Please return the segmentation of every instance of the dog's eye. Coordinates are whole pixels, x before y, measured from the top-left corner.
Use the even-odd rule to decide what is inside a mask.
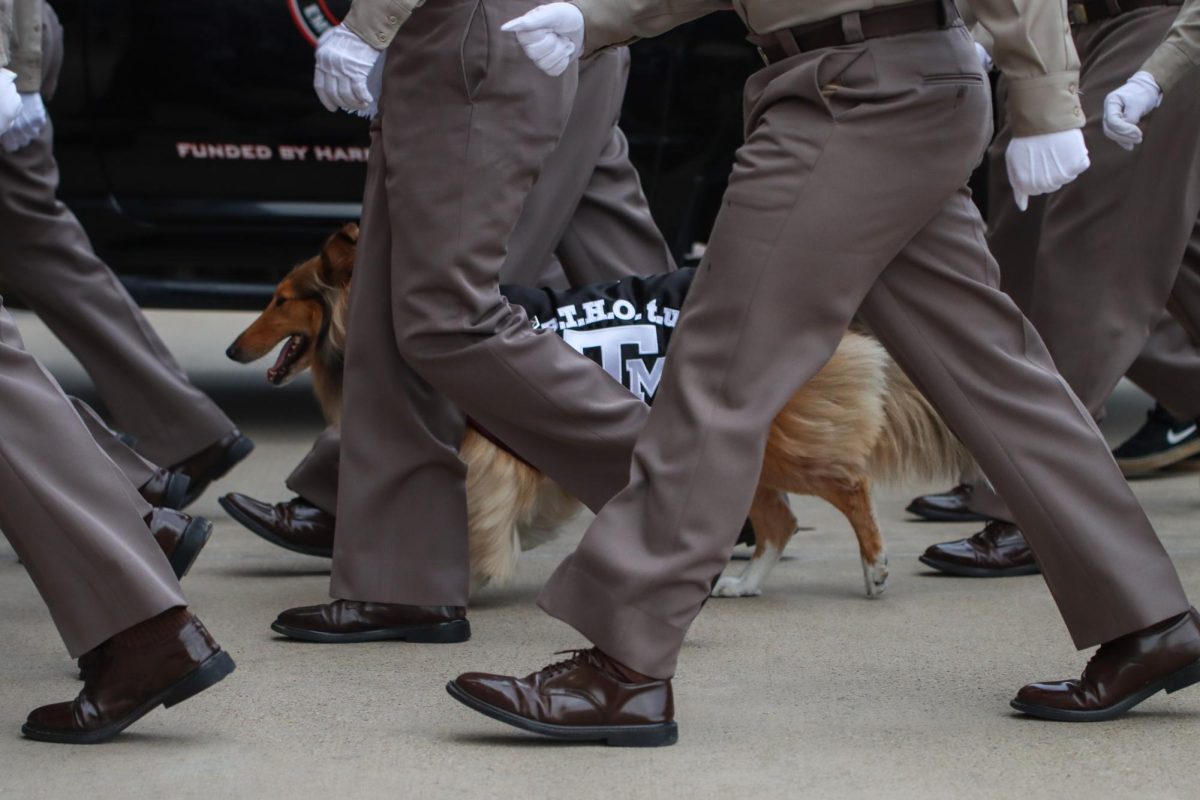
[[[282,297],[278,297],[275,302],[275,307],[283,306],[287,302],[288,298]]]

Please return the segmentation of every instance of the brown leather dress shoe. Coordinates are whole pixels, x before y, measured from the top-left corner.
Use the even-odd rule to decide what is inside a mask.
[[[235,429],[207,448],[168,468],[172,471],[182,473],[190,479],[190,484],[180,508],[185,507],[196,500],[208,487],[213,481],[223,476],[252,452],[255,443]]]
[[[138,489],[140,495],[152,506],[157,508],[178,509],[183,505],[186,498],[190,480],[187,475],[161,468],[150,479]]]
[[[919,559],[924,564],[947,574],[962,577],[1007,577],[1038,574],[1040,570],[1020,530],[1012,523],[993,521],[980,532],[966,539],[931,546]]]
[[[570,659],[546,667],[524,678],[474,673],[462,674],[446,686],[450,695],[475,711],[523,730],[555,738],[576,741],[601,742],[610,746],[649,747],[672,745],[679,739],[674,714],[671,682],[638,675],[594,648],[575,651]]]
[[[968,506],[973,488],[966,484],[961,484],[946,492],[921,496],[914,499],[906,509],[910,513],[928,521],[945,522],[989,522],[992,518],[971,510]]]
[[[211,522],[202,517],[193,517],[178,511],[160,508],[152,511],[145,521],[152,535],[166,556],[177,578],[181,579],[186,575],[211,536],[213,527]]]
[[[291,551],[313,556],[332,558],[335,526],[335,516],[299,497],[283,503],[269,504],[239,493],[230,493],[217,500],[231,517],[255,534],[273,544]]]
[[[117,635],[102,646],[102,654],[91,661],[84,687],[74,701],[41,707],[32,712],[21,731],[26,737],[41,741],[71,744],[92,744],[107,741],[160,705],[169,708],[188,699],[220,681],[235,669],[234,661],[213,640],[201,622],[183,608],[173,609]]]
[[[321,643],[353,643],[394,640],[418,643],[454,643],[467,641],[470,637],[470,627],[464,607],[438,606],[417,606],[336,600],[328,604],[290,609],[281,613],[271,627],[276,632],[293,639]]]
[[[1159,691],[1175,692],[1200,682],[1200,615],[1193,607],[1189,612],[1102,645],[1089,662],[1081,678],[1053,683],[1036,683],[1024,687],[1010,704],[1013,708],[1026,714],[1050,720],[1076,722],[1094,722],[1110,720],[1123,714]]]

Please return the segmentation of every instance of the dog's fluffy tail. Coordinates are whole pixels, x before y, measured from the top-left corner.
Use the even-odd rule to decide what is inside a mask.
[[[973,458],[936,411],[916,388],[896,363],[887,357],[885,369],[886,385],[884,400],[884,424],[869,459],[869,471],[874,480],[889,482],[955,479],[974,465]]]

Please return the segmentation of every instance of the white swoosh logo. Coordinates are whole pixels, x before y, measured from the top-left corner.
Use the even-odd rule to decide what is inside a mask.
[[[1194,424],[1187,429],[1177,432],[1169,430],[1166,437],[1169,444],[1173,446],[1177,445],[1192,435],[1197,431],[1197,425]]]

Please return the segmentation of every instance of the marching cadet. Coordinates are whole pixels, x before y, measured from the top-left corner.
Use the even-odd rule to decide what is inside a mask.
[[[58,385],[22,345],[12,319],[0,304],[0,528],[24,563],[72,656],[82,659],[84,687],[75,700],[34,709],[21,731],[29,738],[56,743],[95,743],[110,739],[157,707],[178,704],[220,681],[234,669],[233,659],[216,644],[200,621],[191,614],[160,540],[147,535],[145,519],[154,513],[112,461],[105,456]],[[33,14],[40,18],[40,0],[0,0],[0,67],[16,66],[16,73],[0,70],[0,135],[9,131],[22,103],[13,97],[16,88],[37,91],[36,74],[24,71],[34,62],[25,48],[30,38],[10,38],[8,31],[31,31]],[[5,227],[0,235],[0,249],[6,249],[13,230]]]
[[[618,124],[629,68],[629,51],[621,47],[580,65],[579,88],[564,132],[525,201],[500,272],[500,281],[505,284],[578,286],[673,271],[676,266],[651,215],[635,169],[629,159],[628,143]],[[257,535],[294,551],[327,558],[333,555],[341,439],[337,428],[330,427],[319,436],[311,450],[287,479],[287,485],[297,496],[287,502],[265,503],[237,492],[219,500],[231,516]]]
[[[465,467],[458,454],[467,415],[595,510],[627,483],[633,443],[646,418],[646,405],[550,331],[535,331],[524,312],[507,304],[498,289],[507,262],[543,269],[581,195],[596,167],[600,146],[578,162],[560,148],[576,104],[578,72],[561,81],[540,72],[498,24],[533,7],[533,0],[449,0],[421,5],[413,0],[355,0],[343,24],[324,37],[317,53],[316,88],[327,108],[365,109],[374,101],[366,78],[387,49],[378,116],[374,120],[363,215],[349,305],[336,527],[330,604],[282,612],[272,629],[292,637],[329,643],[383,639],[459,643],[471,635],[466,613],[469,585]],[[615,94],[598,105],[582,104],[584,132],[592,124],[601,144],[611,138],[619,104]],[[655,232],[644,263],[627,262],[627,270],[661,272],[671,269],[668,253]],[[558,188],[538,202],[536,183],[543,174]],[[622,192],[639,204],[641,194],[626,180]],[[731,543],[741,528],[741,519],[729,529]],[[612,72],[601,84],[619,88]],[[532,230],[517,224],[526,211]],[[554,216],[532,216],[547,208]]]
[[[1200,365],[1194,355],[1166,368],[1153,355],[1167,337],[1184,337],[1180,327],[1195,341],[1200,315],[1200,137],[1179,132],[1200,130],[1200,74],[1175,42],[1187,40],[1187,21],[1169,44],[1163,42],[1180,8],[1174,0],[1139,0],[1116,4],[1089,1],[1069,6],[1074,42],[1084,62],[1080,86],[1087,120],[1084,133],[1094,164],[1085,176],[1023,215],[1012,201],[996,198],[989,239],[997,254],[1007,287],[1025,287],[1013,294],[1038,331],[1067,382],[1098,421],[1121,376],[1130,371],[1170,411],[1154,410],[1142,430],[1115,451],[1129,473],[1200,451],[1196,420],[1200,415]],[[1037,573],[1040,567],[1011,510],[983,478],[968,488],[916,500],[912,509],[961,507],[992,520],[975,536],[931,546],[921,557],[923,564],[963,577],[1001,577]],[[1147,142],[1133,154],[1116,146],[1105,135],[1130,150],[1143,134],[1120,114],[1139,120],[1162,100],[1159,79],[1175,90],[1147,122]],[[1162,333],[1162,316],[1168,307],[1180,326]],[[992,150],[999,161],[1011,127],[1006,125]],[[986,45],[988,32],[976,28]]]
[[[56,197],[59,171],[53,153],[53,129],[42,100],[53,97],[62,64],[62,29],[52,8],[41,0],[29,3],[27,18],[19,17],[14,36],[20,47],[15,64],[22,107],[14,127],[0,139],[0,229],[6,232],[5,248],[0,252],[0,280],[8,291],[20,297],[68,347],[88,371],[115,425],[135,438],[135,448],[152,461],[191,479],[184,505],[197,497],[211,483],[248,455],[254,446],[210,398],[194,387],[108,266],[97,258],[78,220]]]
[[[1079,680],[1025,686],[1012,704],[1022,712],[1051,719],[1090,721],[1114,718],[1162,688],[1173,692],[1200,680],[1200,615],[1191,609],[1171,561],[1114,462],[1095,424],[1059,374],[1033,328],[998,286],[998,270],[984,243],[983,225],[965,183],[991,140],[991,96],[965,25],[950,2],[854,0],[796,3],[749,0],[735,4],[768,63],[746,86],[746,135],[703,262],[683,313],[654,408],[635,448],[630,484],[598,514],[576,551],[559,566],[538,598],[542,608],[575,628],[596,646],[523,678],[469,672],[448,684],[449,693],[478,712],[530,731],[560,738],[634,746],[667,745],[676,740],[671,683],[682,641],[734,546],[726,534],[751,504],[770,420],[830,356],[858,312],[979,460],[1037,548],[1046,579],[1077,647],[1102,645]],[[1008,115],[1014,133],[1007,152],[1011,185],[1021,198],[1054,191],[1087,169],[1075,58],[1062,5],[1054,0],[974,1],[972,7],[998,38],[995,57],[1009,80]],[[507,24],[540,67],[557,75],[578,55],[660,32],[728,5],[720,0],[580,0],[543,6]]]

